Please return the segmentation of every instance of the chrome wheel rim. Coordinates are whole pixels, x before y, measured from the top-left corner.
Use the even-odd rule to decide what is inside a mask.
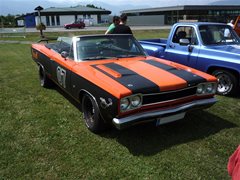
[[[217,76],[218,80],[218,87],[217,89],[219,93],[223,93],[228,92],[231,90],[233,85],[231,79],[228,75],[224,74],[219,75]]]

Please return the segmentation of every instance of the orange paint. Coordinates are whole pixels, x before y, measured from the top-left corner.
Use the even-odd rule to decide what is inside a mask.
[[[118,64],[127,68],[133,71],[151,81],[160,87],[161,91],[166,91],[179,89],[187,87],[187,82],[183,79],[171,73],[166,71],[159,68],[146,63],[143,61],[134,61],[130,63],[125,61],[121,62],[121,61],[118,62]]]
[[[104,71],[112,76],[116,78],[120,78],[122,75],[119,73],[103,65],[97,65],[98,68]]]
[[[188,71],[201,77],[205,79],[210,82],[217,82],[217,79],[213,76],[206,73],[184,65],[173,62],[166,60],[158,58],[152,57],[153,60],[157,61],[170,66],[174,67],[178,69],[182,69],[183,70]]]
[[[48,57],[63,67],[82,77],[102,89],[103,89],[114,96],[119,99],[123,97],[128,96],[132,94],[131,90],[126,87],[107,75],[108,74],[116,78],[121,78],[121,74],[103,65],[109,63],[116,63],[129,69],[133,71],[151,81],[160,87],[161,91],[175,90],[187,87],[187,82],[181,78],[173,74],[159,68],[153,66],[144,62],[143,60],[149,59],[157,61],[181,69],[187,70],[196,74],[210,81],[217,82],[216,78],[203,72],[175,63],[166,60],[155,58],[150,56],[146,58],[141,57],[129,58],[122,58],[118,60],[114,59],[103,60],[89,61],[76,62],[72,59],[68,59],[63,58],[60,54],[50,49],[46,48],[44,44],[33,44],[32,47]],[[93,65],[106,72],[106,74],[96,69]],[[38,57],[38,55],[33,53],[33,57]]]

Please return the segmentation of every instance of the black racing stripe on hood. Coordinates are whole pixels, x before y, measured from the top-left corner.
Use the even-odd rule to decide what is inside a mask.
[[[100,71],[106,75],[110,77],[124,86],[132,91],[133,94],[138,93],[148,94],[149,93],[159,93],[160,91],[160,90],[159,86],[142,76],[133,71],[122,66],[114,63],[108,63],[110,64],[105,64],[103,65],[121,74],[121,77],[119,78],[114,77],[106,72],[100,69],[94,65],[93,67]]]
[[[168,72],[173,74],[183,79],[187,82],[189,86],[193,86],[200,83],[206,82],[208,81],[204,78],[193,73],[182,69],[178,69],[174,67],[167,65],[157,61],[151,60],[146,60],[143,62],[150,64],[154,66],[162,69],[168,71]]]

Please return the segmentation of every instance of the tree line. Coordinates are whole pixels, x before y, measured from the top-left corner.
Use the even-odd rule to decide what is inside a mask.
[[[0,18],[0,27],[15,27],[16,25],[16,19],[15,21],[16,16],[9,14],[6,16],[1,15]]]

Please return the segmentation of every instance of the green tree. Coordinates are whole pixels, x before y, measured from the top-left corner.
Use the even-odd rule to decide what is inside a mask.
[[[86,7],[93,8],[106,10],[104,8],[95,6],[96,5],[91,4],[87,4]]]
[[[0,18],[0,25],[6,27],[12,27],[16,26],[16,22],[15,17],[14,15],[9,14],[6,16],[1,15]]]

